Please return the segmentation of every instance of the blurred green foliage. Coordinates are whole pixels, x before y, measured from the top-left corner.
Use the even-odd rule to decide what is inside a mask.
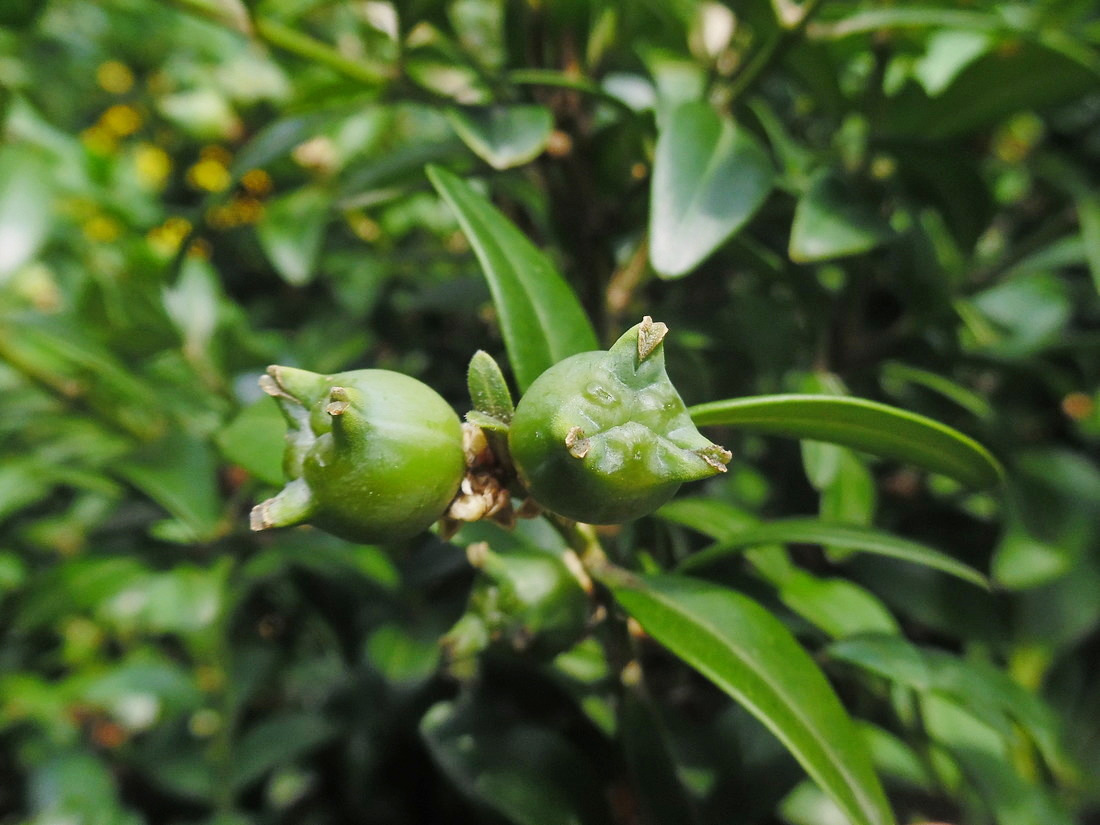
[[[1096,822],[1100,808],[1100,150],[1100,7],[1090,0],[885,5],[868,0],[708,2],[693,0],[417,0],[326,3],[315,0],[13,0],[0,10],[0,824],[311,823],[821,823],[847,820],[774,735],[728,696],[775,698],[740,671],[739,641],[778,626],[811,651],[850,713],[898,820],[1014,824]],[[491,645],[471,672],[438,642],[473,603],[494,603],[461,547],[480,542],[518,559],[562,554],[566,541],[543,520],[468,525],[448,542],[431,533],[394,547],[353,546],[311,528],[252,535],[247,510],[281,486],[282,420],[255,382],[270,362],[329,372],[375,366],[418,376],[465,413],[467,362],[480,347],[507,366],[529,323],[497,291],[523,279],[531,245],[508,234],[499,271],[482,272],[478,237],[431,187],[427,164],[464,178],[542,251],[536,266],[561,271],[605,345],[646,314],[669,324],[668,369],[688,404],[765,393],[856,394],[937,419],[986,444],[1008,468],[1008,484],[990,492],[834,444],[786,441],[726,425],[712,431],[735,455],[728,474],[685,491],[662,513],[596,536],[616,564],[653,574],[768,522],[817,514],[845,529],[769,539],[705,567],[681,603],[621,581],[613,588],[672,657],[611,609],[592,634],[555,656],[534,655],[530,629],[508,624],[508,644]],[[935,569],[861,552],[871,543],[941,550],[992,577],[990,593]],[[761,672],[790,672],[826,728],[844,715],[815,666],[765,656]],[[720,675],[693,645],[711,610],[730,619],[709,635]],[[506,367],[516,389],[534,380],[523,360]],[[588,339],[574,316],[560,345]]]

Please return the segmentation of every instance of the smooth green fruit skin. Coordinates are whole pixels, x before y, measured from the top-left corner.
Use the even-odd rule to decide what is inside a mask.
[[[616,363],[616,352],[595,351],[577,354],[554,365],[533,382],[519,402],[509,432],[509,449],[520,476],[533,498],[548,510],[574,520],[597,524],[619,523],[639,518],[657,509],[674,495],[685,478],[680,465],[671,472],[668,465],[698,460],[700,478],[712,473],[702,458],[682,457],[684,451],[713,445],[695,429],[679,396],[664,372],[663,358],[644,363],[635,374],[624,374],[621,359]],[[572,427],[580,427],[592,442],[590,452],[581,459],[570,453],[565,441]]]
[[[308,434],[289,432],[285,466],[291,479],[299,469],[311,492],[312,510],[307,520],[316,526],[348,540],[364,543],[398,540],[410,537],[430,527],[446,510],[457,491],[465,470],[460,420],[449,404],[430,387],[411,377],[391,371],[370,369],[317,377],[315,401],[309,406],[308,427],[315,439],[309,445]],[[331,388],[342,387],[348,391],[348,407],[340,416],[329,413]]]

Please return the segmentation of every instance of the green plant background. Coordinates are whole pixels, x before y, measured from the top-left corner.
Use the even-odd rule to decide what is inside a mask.
[[[1095,823],[1100,815],[1100,357],[1100,7],[1080,0],[968,3],[423,0],[347,4],[296,0],[16,0],[0,10],[0,823],[51,823],[584,823]],[[461,414],[470,408],[466,368],[477,348],[498,359],[517,397],[544,368],[573,352],[609,344],[646,314],[669,325],[668,370],[698,423],[735,454],[727,475],[687,487],[653,517],[599,531],[525,519],[512,532],[484,522],[386,547],[352,545],[310,528],[251,534],[248,509],[281,486],[282,419],[255,381],[272,362],[328,373],[366,367],[403,371],[435,387]],[[585,639],[529,644],[557,622],[552,604],[509,615],[507,638],[461,668],[440,643],[488,581],[463,550],[482,541],[513,562],[581,554],[598,580]]]

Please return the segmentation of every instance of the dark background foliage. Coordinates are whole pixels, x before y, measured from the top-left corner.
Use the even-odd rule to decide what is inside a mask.
[[[252,535],[247,510],[281,485],[282,419],[255,381],[269,363],[327,372],[375,366],[416,375],[466,411],[466,364],[479,347],[508,367],[500,320],[467,235],[424,173],[428,163],[453,171],[483,193],[562,271],[606,345],[645,314],[669,324],[668,368],[687,403],[787,391],[862,396],[929,416],[983,442],[1008,468],[1006,486],[975,492],[946,477],[833,445],[714,428],[735,457],[727,476],[696,486],[658,516],[599,532],[609,557],[630,569],[667,570],[695,550],[765,520],[804,516],[890,531],[947,552],[993,579],[989,593],[936,570],[807,541],[752,549],[700,574],[764,603],[816,657],[859,725],[899,820],[1019,824],[1099,821],[1100,709],[1100,389],[1100,13],[1082,0],[952,3],[452,0],[348,3],[214,0],[14,0],[0,11],[0,823],[148,823],[820,823],[846,820],[772,735],[710,682],[650,641],[620,639],[622,616],[553,659],[494,646],[471,678],[443,662],[438,640],[462,615],[475,578],[461,547],[482,539],[500,551],[564,544],[542,519],[509,532],[478,523],[447,543],[429,534],[396,547],[354,546],[308,528]]]

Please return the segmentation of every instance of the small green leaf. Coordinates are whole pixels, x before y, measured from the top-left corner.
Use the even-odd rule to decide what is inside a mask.
[[[880,456],[902,460],[951,477],[972,488],[996,487],[1003,479],[1003,470],[1000,464],[985,448],[964,434],[926,417],[865,399],[807,395],[774,395],[729,399],[693,406],[689,411],[696,425],[727,425],[749,431],[832,442]]]
[[[263,216],[256,226],[257,235],[265,253],[280,276],[290,285],[299,286],[309,283],[315,272],[316,262],[321,249],[328,215],[329,196],[317,188],[302,188],[266,203]]]
[[[602,579],[625,609],[655,639],[749,710],[786,746],[819,785],[856,825],[886,825],[894,820],[864,744],[851,719],[817,665],[783,625],[766,610],[743,594],[698,580],[675,576],[652,576],[640,579],[616,571],[603,574]]]
[[[999,584],[1010,589],[1026,589],[1048,584],[1077,568],[1095,542],[1096,526],[1100,519],[1100,469],[1082,453],[1062,449],[1030,449],[1015,456],[1005,509],[1005,530],[991,562],[992,573]]]
[[[661,507],[656,513],[658,517],[666,521],[687,527],[715,539],[732,538],[744,530],[750,529],[759,524],[759,520],[755,515],[732,504],[714,499],[698,498],[679,498],[669,502]]]
[[[846,579],[834,577],[819,577],[794,565],[781,547],[769,547],[748,551],[747,556],[754,568],[755,573],[775,586],[779,600],[792,611],[831,637],[841,638],[868,633],[896,634],[901,632],[897,622],[880,600],[868,590]]]
[[[0,469],[0,521],[47,497],[53,488],[53,480],[44,477],[45,464],[34,457],[8,458]]]
[[[441,649],[437,638],[427,636],[406,625],[395,622],[388,622],[381,625],[372,632],[364,646],[365,658],[389,683],[400,686],[414,686],[429,678],[438,667]]]
[[[955,74],[948,86],[931,98],[919,84],[907,84],[895,94],[886,98],[875,114],[876,134],[896,139],[917,138],[924,142],[941,141],[992,126],[1019,112],[1052,107],[1075,98],[1096,87],[1097,79],[1093,49],[1063,49],[1057,38],[1044,32],[1037,38],[1034,30],[1046,27],[1033,25],[1032,30],[1001,40],[1008,48],[993,47],[969,62]],[[930,7],[920,10],[936,17],[946,14],[946,9]],[[938,28],[948,24],[945,17],[935,24]]]
[[[182,711],[193,711],[199,707],[202,697],[194,682],[194,675],[175,662],[151,651],[136,651],[81,685],[80,696],[86,703],[107,709],[128,728],[133,731],[152,729],[159,721]]]
[[[336,730],[318,715],[294,712],[286,712],[270,716],[250,729],[235,743],[230,782],[235,789],[240,790],[251,784],[273,769],[291,763],[309,751],[313,750],[336,734]]]
[[[458,107],[448,110],[447,116],[456,133],[471,150],[494,168],[500,170],[522,165],[534,159],[545,149],[554,126],[552,114],[546,107],[537,105],[493,105]]]
[[[990,419],[994,417],[992,405],[981,395],[942,375],[900,362],[892,361],[883,364],[881,368],[881,380],[884,389],[892,395],[898,395],[902,385],[909,384],[918,385],[938,394],[965,409],[979,419]]]
[[[1009,728],[1003,724],[1003,717],[1014,718],[1032,739],[1049,766],[1063,776],[1070,776],[1075,768],[1061,741],[1062,732],[1058,718],[1044,702],[1005,673],[986,663],[961,659],[945,652],[917,647],[900,636],[868,635],[833,642],[825,651],[826,657],[852,664],[921,693],[952,698],[994,727],[1009,732]]]
[[[887,240],[891,234],[890,226],[875,210],[873,203],[843,179],[829,170],[823,170],[814,177],[807,191],[798,201],[792,225],[788,252],[791,259],[798,263],[807,263],[854,255],[869,251]]]
[[[25,144],[11,144],[0,149],[0,277],[18,269],[33,258],[49,232],[51,216],[51,175],[48,165],[41,156]]]
[[[944,91],[964,68],[990,49],[993,44],[993,39],[987,32],[946,29],[932,33],[928,38],[925,53],[914,65],[914,75],[931,98]]]
[[[886,633],[897,632],[896,621],[875,595],[850,581],[837,578],[821,578],[797,567],[791,562],[785,549],[777,543],[773,546],[757,545],[745,553],[755,575],[775,587],[779,600],[794,612],[831,636],[841,637],[873,630]],[[668,503],[658,510],[656,515],[666,521],[682,525],[718,540],[720,546],[744,533],[756,530],[761,523],[754,516],[719,500],[698,498],[681,498]],[[680,570],[687,570],[697,554],[681,563]],[[729,552],[723,557],[728,558],[735,553]]]
[[[219,315],[220,287],[218,276],[211,265],[205,259],[189,257],[183,261],[179,275],[174,284],[163,288],[163,300],[165,311],[183,336],[185,349],[189,353],[204,353],[209,347],[211,339],[217,328]]]
[[[478,350],[471,359],[468,370],[467,379],[468,389],[474,410],[506,424],[510,423],[515,410],[510,391],[499,365],[486,351]]]
[[[118,462],[114,468],[116,473],[159,504],[188,528],[191,540],[208,541],[221,533],[224,526],[222,519],[222,504],[217,485],[217,467],[210,445],[176,429],[159,441],[144,445],[137,453]]]
[[[938,786],[926,758],[921,756],[912,746],[896,735],[870,722],[857,720],[857,725],[871,752],[873,762],[881,775],[902,785],[932,793]]]
[[[1064,280],[1049,271],[1015,277],[1002,282],[973,296],[969,302],[986,323],[981,326],[991,328],[989,333],[970,331],[974,341],[968,343],[973,349],[1005,358],[1018,359],[1043,350],[1061,341],[1066,327],[1074,311],[1074,299]]]
[[[747,130],[720,116],[708,104],[691,102],[681,105],[668,117],[658,139],[653,174],[650,217],[650,254],[654,269],[662,276],[672,278],[685,275],[697,266],[749,220],[765,201],[773,185],[774,169],[767,153]]]
[[[227,425],[216,434],[215,440],[223,458],[244,469],[263,482],[277,486],[284,482],[281,452],[272,449],[272,444],[281,444],[287,430],[285,421],[276,405],[263,398],[246,407]]]
[[[836,445],[807,439],[801,442],[802,463],[807,479],[816,490],[823,491],[829,488],[834,482],[839,471],[842,449]]]
[[[678,567],[684,571],[698,568],[746,548],[759,545],[796,543],[826,545],[872,553],[924,565],[988,589],[988,580],[979,572],[941,552],[920,544],[876,529],[844,524],[832,524],[813,519],[793,518],[766,523],[743,531],[687,558]]]
[[[952,28],[967,31],[997,33],[1006,27],[1006,21],[998,14],[933,6],[921,7],[901,6],[863,9],[832,21],[811,24],[814,39],[836,40],[886,29]]]
[[[596,335],[576,296],[552,264],[506,217],[461,179],[441,167],[429,166],[426,172],[433,185],[455,213],[480,262],[499,315],[502,333],[517,383],[522,392],[545,370],[565,357],[598,348]]]
[[[506,436],[510,425],[502,420],[476,410],[471,410],[466,413],[465,417],[466,421],[479,427],[488,433],[499,433]]]
[[[819,516],[824,521],[869,526],[873,523],[877,499],[875,480],[871,472],[860,457],[850,449],[839,448],[839,466],[836,478],[820,495]]]

